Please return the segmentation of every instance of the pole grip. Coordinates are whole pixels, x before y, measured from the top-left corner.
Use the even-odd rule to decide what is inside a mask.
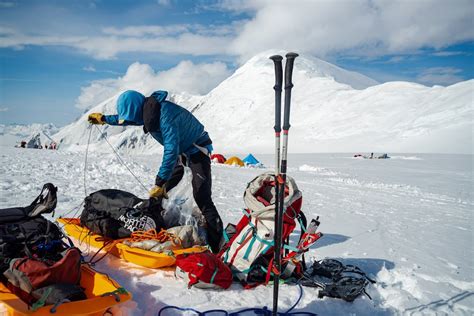
[[[284,111],[284,115],[283,130],[289,131],[290,125],[290,112],[291,94],[291,90],[293,86],[292,79],[293,68],[294,64],[295,58],[299,56],[297,53],[290,53],[286,54],[285,77],[285,90]]]
[[[274,89],[277,91],[282,91],[282,63],[283,57],[279,55],[274,55],[268,58],[274,62],[275,70],[275,84]]]
[[[274,88],[275,92],[275,122],[274,129],[276,133],[281,132],[281,102],[282,84],[283,76],[282,63],[283,57],[279,55],[274,55],[269,58],[274,62],[275,74],[275,84]]]

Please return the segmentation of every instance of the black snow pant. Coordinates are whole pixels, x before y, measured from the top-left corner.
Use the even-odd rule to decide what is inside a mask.
[[[193,196],[206,221],[206,230],[208,242],[213,252],[215,253],[219,252],[219,246],[223,233],[223,223],[212,200],[211,193],[212,182],[211,171],[211,162],[209,157],[202,152],[198,152],[190,156],[188,162],[183,154],[180,156],[182,163],[178,162],[175,167],[171,176],[165,184],[167,192],[177,185],[182,178],[184,173],[184,169],[183,165],[187,165],[192,170],[192,178]]]

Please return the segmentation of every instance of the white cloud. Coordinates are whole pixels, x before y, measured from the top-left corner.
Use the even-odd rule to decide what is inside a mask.
[[[189,33],[184,33],[174,37],[162,37],[150,38],[128,37],[124,38],[120,37],[99,37],[91,38],[75,43],[74,46],[91,55],[98,59],[113,59],[118,53],[133,52],[166,53],[171,54],[209,55],[228,53],[226,52],[231,39],[227,37],[211,36],[205,36]]]
[[[17,34],[16,33],[14,29],[6,27],[0,26],[0,36],[5,37],[9,36],[13,36]]]
[[[51,46],[56,45],[72,47],[98,59],[111,59],[122,53],[139,52],[202,55],[238,55],[242,61],[259,52],[276,48],[323,56],[334,54],[350,56],[375,56],[404,54],[425,48],[433,48],[437,50],[450,45],[474,39],[473,17],[474,1],[468,0],[456,0],[455,4],[445,0],[426,0],[416,1],[394,0],[340,0],[336,1],[318,0],[302,0],[298,1],[282,0],[223,0],[215,4],[208,5],[207,10],[223,10],[239,13],[244,12],[252,17],[243,19],[240,14],[231,22],[214,25],[199,25],[191,24],[126,26],[122,28],[112,27],[104,27],[99,34],[79,36],[71,36],[33,29],[29,32],[14,32],[8,29],[0,29],[3,35],[0,47],[11,47],[19,49],[27,45]]]
[[[7,107],[0,107],[0,112],[5,112],[9,111],[9,108]]]
[[[397,63],[401,62],[405,60],[405,57],[403,56],[395,56],[391,57],[389,60],[388,59],[386,63]]]
[[[453,56],[465,54],[463,52],[459,51],[439,51],[441,52],[437,52],[433,53],[434,56],[441,57],[448,57]]]
[[[432,85],[443,85],[447,86],[464,80],[464,78],[458,75],[462,70],[460,69],[449,67],[432,67],[434,68],[429,68],[422,71],[417,77],[417,81],[425,84]]]
[[[98,104],[108,98],[118,93],[119,88],[117,84],[115,79],[103,79],[105,80],[93,81],[88,87],[81,87],[81,93],[76,100],[76,107],[82,109],[88,109]]]
[[[81,88],[81,93],[76,102],[77,107],[83,109],[87,109],[98,104],[108,98],[125,90],[136,90],[146,95],[156,90],[166,90],[177,93],[201,94],[205,94],[215,87],[224,79],[228,77],[231,73],[225,64],[220,62],[196,64],[190,61],[182,61],[175,67],[167,70],[156,72],[147,64],[143,64],[136,62],[130,65],[125,75],[114,79],[109,79],[93,81],[89,86]]]
[[[301,1],[290,3],[282,0],[258,1],[248,0],[242,2],[242,8],[247,9],[254,4],[255,17],[245,25],[243,30],[232,44],[231,51],[246,58],[260,51],[272,48],[279,48],[311,53],[322,56],[334,53],[345,53],[365,56],[369,55],[376,56],[408,52],[426,47],[438,48],[462,41],[472,40],[474,36],[472,25],[474,2],[467,0],[458,0],[455,4],[444,0],[416,1],[389,0],[371,1],[367,0],[313,1]]]
[[[188,33],[190,34],[214,36],[219,35],[236,35],[242,27],[242,21],[236,21],[223,25],[218,25],[208,24],[204,25],[200,24],[176,24],[163,26],[159,25],[151,25],[129,26],[123,28],[109,27],[102,28],[102,33],[106,35],[110,35],[126,37],[160,37],[174,35],[178,36]]]
[[[83,67],[82,70],[89,72],[96,72],[96,71],[95,67],[91,66],[90,64],[89,66]]]
[[[157,3],[162,6],[170,6],[171,4],[171,0],[157,0]]]
[[[15,2],[7,1],[1,1],[0,4],[0,8],[11,8],[16,6],[16,3]]]
[[[123,28],[107,27],[102,29],[102,33],[109,35],[138,37],[143,36],[160,36],[178,34],[189,31],[190,27],[189,25],[181,24],[174,24],[176,25],[161,26],[157,25],[139,26],[130,26]]]
[[[9,47],[16,48],[21,48],[27,45],[46,46],[65,46],[76,47],[82,42],[87,41],[88,37],[84,36],[73,36],[69,37],[59,36],[43,36],[39,35],[35,36],[29,35],[25,35],[17,32],[11,29],[1,29],[0,34],[2,35],[2,39],[0,42],[0,47],[3,48]]]
[[[73,47],[97,59],[114,59],[119,53],[140,52],[200,55],[207,55],[226,54],[233,37],[230,34],[229,27],[217,28],[213,31],[209,31],[204,26],[194,25],[192,32],[187,30],[192,26],[180,25],[173,25],[168,27],[153,26],[127,27],[122,29],[112,28],[106,28],[102,30],[105,35],[91,36],[59,36],[37,35],[27,35],[8,28],[0,28],[0,34],[3,38],[0,42],[0,48],[6,48],[23,49],[26,45],[47,46],[66,46]]]

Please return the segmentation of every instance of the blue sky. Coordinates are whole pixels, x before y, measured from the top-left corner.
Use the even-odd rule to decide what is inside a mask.
[[[447,85],[474,78],[473,50],[474,46],[474,2],[467,0],[444,1],[440,0],[395,1],[350,0],[322,1],[244,0],[193,1],[161,0],[134,1],[117,0],[113,1],[99,0],[38,1],[0,0],[0,123],[54,123],[62,126],[75,119],[86,109],[125,87],[130,80],[142,77],[160,85],[155,87],[179,90],[195,94],[204,94],[228,76],[243,62],[257,53],[270,49],[285,49],[313,55],[347,69],[362,73],[381,82],[399,80],[418,82],[427,85]]]

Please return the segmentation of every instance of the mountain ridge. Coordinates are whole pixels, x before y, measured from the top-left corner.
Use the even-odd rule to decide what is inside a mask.
[[[399,81],[379,84],[366,76],[346,70],[311,56],[302,55],[296,58],[293,79],[290,141],[289,152],[369,152],[373,151],[394,152],[426,152],[467,153],[472,146],[472,141],[464,136],[472,134],[472,80],[446,87],[438,86],[428,87],[415,83]],[[268,57],[279,51],[268,51],[255,56],[236,70],[233,74],[204,96],[196,96],[172,93],[169,99],[187,108],[205,125],[213,140],[216,152],[240,152],[273,153],[274,95],[274,76],[273,63]],[[136,127],[116,127],[104,126],[103,129],[112,144],[122,151],[133,153],[162,153],[162,147]],[[118,94],[100,103],[76,121],[62,129],[55,136],[60,142],[60,147],[72,149],[87,145],[87,115],[92,112],[115,113],[115,101]],[[92,145],[97,150],[103,150],[104,137],[94,129],[91,136]],[[461,139],[461,143],[452,142],[453,136]]]

